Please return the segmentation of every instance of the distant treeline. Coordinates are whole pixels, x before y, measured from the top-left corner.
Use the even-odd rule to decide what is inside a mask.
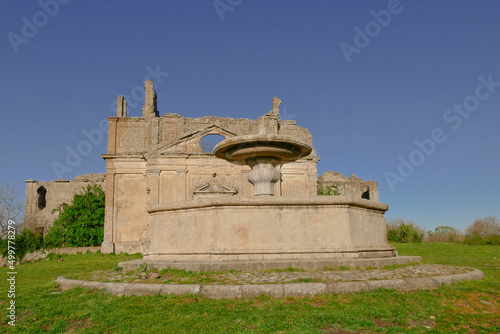
[[[401,218],[391,219],[387,224],[387,237],[389,241],[405,243],[438,242],[447,242],[460,243],[472,245],[500,245],[500,220],[494,216],[477,219],[463,231],[449,226],[439,226],[433,231],[426,231],[412,220]]]

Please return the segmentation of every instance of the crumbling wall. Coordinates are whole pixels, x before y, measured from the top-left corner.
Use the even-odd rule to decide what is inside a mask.
[[[59,179],[51,181],[36,181],[31,179],[26,181],[25,219],[24,228],[45,236],[52,226],[55,219],[57,219],[59,212],[52,212],[57,208],[64,203],[71,203],[75,194],[80,193],[89,185],[99,184],[105,190],[105,174],[100,174],[86,174],[75,177],[73,180],[67,180]]]
[[[102,252],[143,252],[148,249],[149,215],[146,210],[148,205],[189,200],[202,196],[203,189],[210,189],[207,185],[211,184],[218,189],[231,189],[231,196],[253,196],[252,186],[248,181],[249,165],[237,165],[216,157],[212,152],[205,152],[200,144],[201,140],[208,135],[218,135],[228,138],[262,133],[287,135],[307,143],[312,147],[312,137],[307,129],[297,126],[294,121],[279,119],[279,99],[273,98],[273,110],[255,120],[224,118],[211,116],[196,118],[188,118],[177,114],[167,113],[160,117],[157,108],[157,96],[150,81],[145,84],[145,100],[142,117],[127,117],[126,104],[122,96],[118,97],[117,117],[109,117],[108,146],[108,153],[103,155],[107,165],[106,182],[106,214]],[[281,180],[275,184],[275,196],[316,196],[317,171],[316,164],[319,159],[314,150],[309,156],[281,167]],[[209,196],[224,196],[223,192],[215,192]]]
[[[325,171],[318,179],[319,186],[326,190],[328,186],[337,190],[341,195],[367,199],[379,202],[377,181],[364,181],[363,179],[356,177],[353,173],[350,178],[348,178],[342,174],[330,171]]]

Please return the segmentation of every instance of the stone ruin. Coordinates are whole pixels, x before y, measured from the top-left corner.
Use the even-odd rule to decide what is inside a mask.
[[[85,188],[89,185],[100,185],[104,190],[105,186],[105,173],[99,174],[86,174],[78,176],[71,180],[58,179],[48,182],[44,181],[26,180],[25,219],[24,228],[32,231],[37,234],[46,235],[60,213],[52,211],[64,203],[71,203],[75,194],[82,193]]]
[[[342,174],[330,171],[327,171],[318,178],[318,187],[322,187],[325,192],[329,186],[331,190],[336,190],[340,195],[358,197],[371,200],[379,201],[378,194],[378,187],[376,181],[363,181],[363,179],[356,177],[353,173],[350,178],[348,178]]]
[[[127,117],[127,103],[122,95],[118,97],[117,117],[109,117],[108,150],[102,156],[106,162],[105,183],[100,173],[93,180],[103,185],[106,195],[103,253],[117,252],[142,253],[145,261],[162,263],[169,266],[198,263],[230,268],[240,261],[276,266],[278,262],[294,261],[294,267],[310,261],[327,261],[340,258],[373,258],[394,256],[394,248],[387,243],[384,214],[389,205],[378,202],[377,182],[363,180],[353,176],[349,179],[339,173],[327,172],[318,178],[316,165],[319,160],[312,142],[312,137],[307,129],[296,125],[296,121],[279,119],[280,99],[273,99],[272,110],[255,120],[212,117],[189,118],[170,113],[160,116],[157,106],[157,96],[152,83],[149,79],[145,85],[145,103],[142,109],[142,117]],[[49,225],[47,221],[55,217],[45,213],[74,194],[74,186],[83,176],[71,181],[27,182],[26,207],[27,229],[43,228],[44,233]],[[339,195],[317,196],[318,186],[334,188]],[[207,139],[217,136],[223,140],[214,147]],[[43,196],[48,209],[42,216],[40,205]],[[39,194],[39,187],[45,187],[46,195]],[[58,197],[51,195],[59,189],[61,193]]]
[[[280,99],[273,98],[272,110],[255,120],[212,117],[188,118],[175,114],[165,114],[160,117],[157,108],[157,97],[152,84],[149,80],[145,86],[146,91],[142,117],[128,117],[124,97],[118,97],[117,117],[109,117],[108,152],[102,155],[107,164],[106,183],[106,213],[103,252],[142,252],[145,261],[160,266],[188,267],[194,263],[230,268],[242,262],[273,266],[284,261],[294,261],[300,264],[312,261],[327,261],[337,258],[364,258],[393,257],[394,249],[387,243],[384,213],[389,206],[378,202],[376,182],[354,178],[349,179],[328,171],[320,179],[324,186],[334,186],[341,194],[337,196],[318,196],[317,157],[309,131],[292,120],[280,120],[279,114]],[[217,135],[224,139],[211,150],[203,146],[204,138]]]

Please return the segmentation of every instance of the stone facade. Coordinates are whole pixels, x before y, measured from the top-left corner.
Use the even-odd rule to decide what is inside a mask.
[[[105,190],[105,174],[100,174],[86,174],[78,176],[71,180],[58,179],[53,181],[44,181],[26,180],[25,221],[24,228],[45,236],[51,227],[55,219],[57,219],[59,212],[52,212],[62,204],[72,202],[75,194],[80,193],[89,185],[99,184]]]
[[[102,248],[103,252],[144,252],[148,248],[150,215],[145,208],[152,205],[192,200],[196,198],[219,196],[228,196],[240,198],[253,196],[252,184],[248,182],[249,166],[234,164],[216,157],[211,151],[205,153],[202,141],[207,135],[219,135],[227,139],[233,137],[258,134],[262,132],[286,135],[299,139],[312,147],[312,137],[307,129],[297,126],[295,121],[279,119],[278,111],[273,100],[273,110],[256,120],[213,117],[188,118],[175,114],[165,114],[160,117],[156,105],[156,94],[150,81],[145,84],[146,96],[142,117],[126,117],[126,103],[121,95],[118,99],[117,117],[109,117],[108,154],[102,154],[107,163],[106,182],[106,212],[104,242]],[[314,150],[310,155],[295,162],[276,167],[281,171],[281,178],[275,185],[274,196],[315,196],[317,191],[317,175],[316,164],[319,160]]]

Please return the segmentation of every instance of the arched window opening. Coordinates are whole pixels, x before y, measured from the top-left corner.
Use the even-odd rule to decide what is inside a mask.
[[[45,208],[46,204],[46,195],[47,191],[45,187],[44,186],[40,186],[37,190],[37,205],[39,210],[41,210]]]
[[[221,135],[217,134],[209,134],[205,136],[200,140],[200,146],[202,150],[206,153],[213,153],[213,150],[216,145],[220,142],[226,139],[225,138],[225,137]]]

